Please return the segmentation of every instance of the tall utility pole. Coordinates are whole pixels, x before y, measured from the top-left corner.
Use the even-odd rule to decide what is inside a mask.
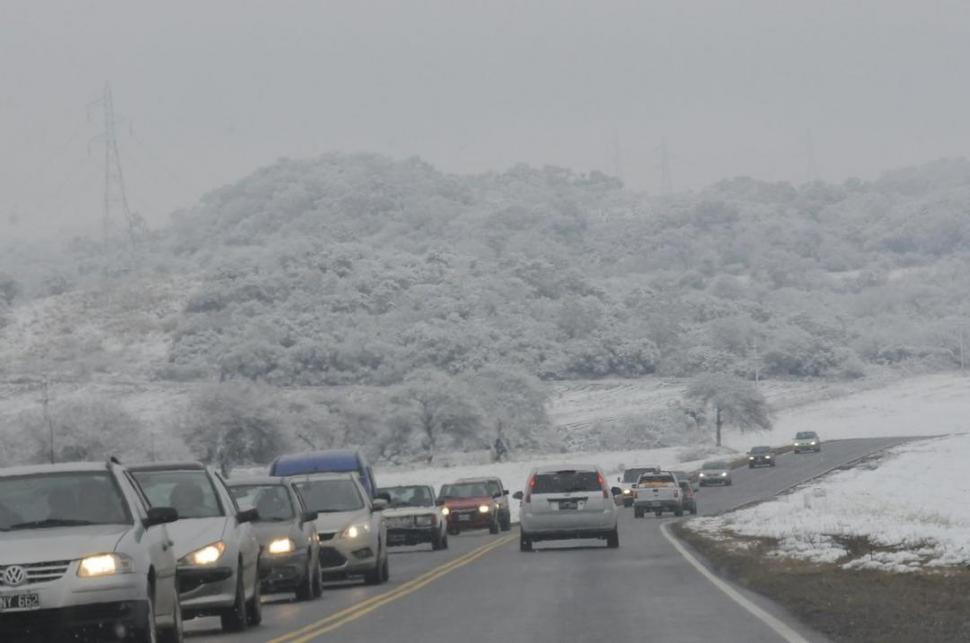
[[[49,379],[45,375],[43,382],[43,396],[42,401],[43,414],[49,433],[49,456],[50,464],[55,464],[54,426],[49,410],[50,397],[49,390]]]
[[[95,102],[103,108],[104,129],[100,136],[104,144],[104,168],[103,231],[105,243],[109,240],[115,209],[119,209],[126,225],[130,243],[135,244],[139,219],[130,209],[128,201],[116,133],[117,122],[110,83],[106,83],[102,98]]]
[[[658,150],[660,157],[660,172],[661,176],[660,183],[660,189],[662,194],[668,195],[673,192],[673,187],[670,162],[670,154],[666,139],[662,139]]]

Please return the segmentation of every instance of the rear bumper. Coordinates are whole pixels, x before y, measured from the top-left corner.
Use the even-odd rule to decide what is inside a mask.
[[[677,510],[682,509],[683,504],[680,500],[665,499],[663,500],[638,500],[634,502],[634,508],[644,510],[654,510],[658,509],[673,510]]]
[[[7,612],[0,615],[0,640],[7,641],[107,641],[121,640],[147,621],[148,606],[146,601],[116,601],[23,612]]]
[[[731,479],[730,477],[719,477],[715,478],[702,478],[698,481],[700,486],[725,485],[729,483]]]
[[[523,512],[519,519],[523,536],[533,540],[548,539],[595,538],[603,537],[617,528],[617,515],[615,510],[611,511],[567,514],[554,513],[550,514],[538,514]]]

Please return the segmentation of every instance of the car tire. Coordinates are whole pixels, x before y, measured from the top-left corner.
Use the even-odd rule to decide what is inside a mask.
[[[506,532],[511,531],[511,518],[510,513],[506,512],[504,516],[501,521],[501,531]]]
[[[441,534],[440,530],[436,530],[432,535],[431,542],[431,546],[433,551],[438,551],[444,549],[445,536]]]
[[[623,500],[623,505],[625,508],[629,508],[633,506],[633,500],[625,500],[627,499]]]
[[[500,526],[498,520],[496,519],[493,523],[489,525],[489,533],[492,534],[498,534],[500,530]]]
[[[237,576],[236,591],[234,602],[232,606],[221,610],[219,614],[222,629],[227,632],[239,632],[244,631],[248,622],[247,607],[247,602],[245,598],[242,564],[240,560],[237,567],[236,578]]]
[[[312,561],[312,557],[308,557],[308,560],[303,578],[300,582],[295,591],[295,596],[297,601],[306,601],[312,599],[314,596],[314,584],[312,572],[313,565]]]
[[[158,630],[157,640],[161,643],[183,643],[184,639],[183,621],[181,607],[176,593],[174,598],[173,617],[173,625],[167,628]]]
[[[643,511],[640,509],[634,508],[634,515],[635,519],[639,519],[643,518]]]
[[[149,584],[145,606],[144,613],[140,615],[140,622],[136,625],[133,639],[140,643],[156,643],[159,639],[159,634],[155,618],[154,599],[154,590],[153,585]]]
[[[313,592],[313,597],[318,598],[322,596],[323,592],[323,586],[322,575],[320,571],[319,562],[312,564],[313,574],[313,583],[314,587]]]
[[[606,540],[607,548],[614,549],[619,548],[619,540],[618,531],[615,527],[614,530],[607,535]]]
[[[682,517],[684,512],[683,513],[683,509],[679,509],[674,511],[674,513],[676,517]]]
[[[389,574],[389,565],[387,555],[379,556],[379,557],[374,569],[365,574],[365,583],[369,585],[379,585],[384,583],[388,580]]]
[[[261,585],[257,572],[254,583],[255,584],[252,596],[247,603],[247,624],[251,626],[257,626],[261,624],[262,620],[261,593]]]
[[[533,552],[533,542],[524,535],[520,537],[520,552]]]

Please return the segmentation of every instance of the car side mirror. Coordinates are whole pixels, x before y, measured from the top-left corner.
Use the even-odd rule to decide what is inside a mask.
[[[388,507],[388,503],[385,499],[381,498],[377,498],[372,501],[372,510],[376,512],[382,511]]]
[[[306,511],[302,513],[301,520],[303,523],[312,522],[316,520],[319,515],[317,511]]]
[[[518,491],[513,494],[513,499],[518,500],[522,500],[523,498],[523,493],[520,491]]]
[[[244,510],[237,513],[237,522],[241,524],[251,522],[255,522],[259,520],[259,514],[257,509],[253,508]]]
[[[148,528],[159,525],[173,523],[179,519],[177,510],[171,507],[153,507],[148,510],[146,518],[142,521],[145,528]]]
[[[504,491],[503,489],[503,496],[508,496],[509,494],[509,490],[505,489]]]
[[[504,496],[503,495],[503,494],[498,492],[494,494],[493,493],[493,498],[498,499]]]
[[[622,494],[622,489],[615,486],[611,488],[611,492],[613,496],[617,496]]]
[[[384,492],[380,492],[376,494],[375,499],[377,499],[384,500],[389,505],[391,501],[391,497],[389,493]]]

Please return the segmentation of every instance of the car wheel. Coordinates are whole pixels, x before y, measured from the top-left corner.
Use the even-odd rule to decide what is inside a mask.
[[[643,517],[643,513],[641,509],[634,508],[634,515],[635,519],[639,519]]]
[[[448,549],[449,547],[449,542],[447,533],[445,533],[442,538],[442,549]]]
[[[500,526],[498,520],[496,519],[493,523],[489,525],[489,533],[492,534],[498,534],[500,530]]]
[[[174,598],[173,615],[173,626],[159,631],[158,636],[158,640],[162,643],[183,643],[184,639],[183,621],[180,603],[176,594]]]
[[[444,537],[441,533],[440,530],[436,530],[432,535],[431,542],[431,546],[433,551],[438,551],[444,548]]]
[[[257,626],[261,624],[262,620],[261,595],[261,584],[257,573],[255,576],[253,594],[247,605],[247,624],[253,626]]]
[[[308,557],[308,560],[303,578],[295,591],[295,596],[298,601],[304,601],[309,600],[314,597],[314,582],[312,572],[313,565],[312,561],[312,557]]]
[[[533,552],[533,544],[531,540],[524,535],[520,537],[520,552]]]
[[[678,509],[674,511],[676,517],[680,517],[683,516],[683,509]]]
[[[633,506],[633,501],[631,500],[623,500],[623,506],[626,508]]]
[[[501,521],[501,530],[506,532],[511,530],[511,518],[509,513],[506,513]]]
[[[377,585],[382,584],[388,580],[389,576],[389,568],[388,559],[386,555],[379,557],[374,569],[365,574],[365,583],[369,585]]]
[[[140,643],[156,643],[158,640],[158,632],[155,619],[154,598],[154,589],[150,583],[148,589],[147,598],[144,611],[140,616],[140,622],[136,626],[136,630],[134,633],[134,640]]]
[[[727,486],[731,486],[733,485],[733,481],[732,480],[728,480],[726,483]]]
[[[691,506],[690,511],[691,515],[696,515],[697,513],[697,508],[696,503],[692,505]]]
[[[248,621],[247,612],[247,602],[245,598],[242,561],[238,563],[236,575],[237,579],[235,597],[233,605],[220,611],[220,618],[222,629],[228,632],[238,632],[244,630]]]
[[[607,535],[606,542],[608,548],[615,549],[619,547],[619,540],[618,531],[615,527],[612,532]]]

